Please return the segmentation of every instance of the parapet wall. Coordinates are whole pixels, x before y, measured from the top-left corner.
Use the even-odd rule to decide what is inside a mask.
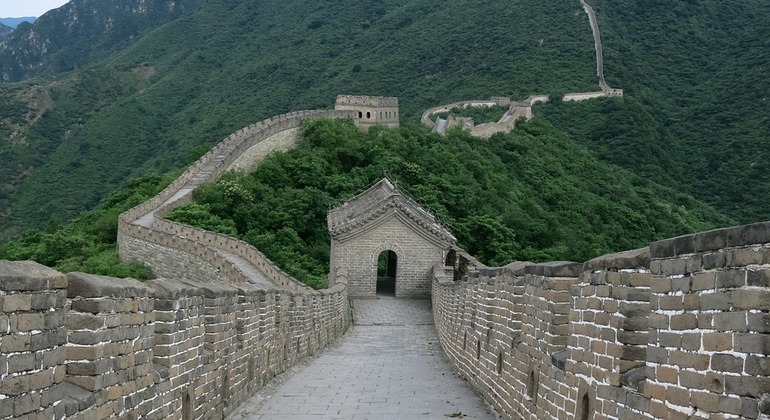
[[[75,273],[64,275],[36,263],[0,261],[0,397],[0,418],[93,419],[111,418],[138,419],[221,419],[244,401],[273,376],[332,342],[344,332],[351,320],[345,285],[341,284],[317,294],[299,294],[283,290],[264,290],[250,284],[229,284],[213,280],[205,282],[159,279],[141,283],[128,279],[119,279]]]
[[[292,146],[297,138],[285,138],[280,134],[299,129],[303,120],[311,118],[344,118],[353,116],[350,111],[299,111],[270,118],[240,130],[229,136],[197,161],[158,195],[120,215],[118,226],[118,246],[121,259],[141,261],[151,267],[157,276],[197,280],[212,279],[235,282],[250,282],[269,288],[273,286],[305,293],[315,293],[279,268],[254,247],[242,241],[186,225],[162,219],[172,208],[190,200],[193,189],[204,182],[216,180],[236,162],[244,166],[251,166],[249,162],[239,162],[240,158],[256,148],[273,150]],[[261,153],[253,154],[255,159],[261,159],[268,151],[261,149]],[[259,273],[248,267],[257,267]]]
[[[505,418],[614,419],[659,418],[663,419],[770,418],[770,238],[770,222],[690,235],[654,243],[648,248],[600,257],[584,264],[564,263],[535,264],[517,263],[493,270],[460,255],[446,267],[434,267],[433,296],[434,319],[442,346],[458,369]],[[452,278],[462,262],[472,263],[458,281]]]

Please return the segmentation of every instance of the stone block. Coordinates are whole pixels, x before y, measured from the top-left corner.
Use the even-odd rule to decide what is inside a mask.
[[[8,362],[8,373],[17,373],[26,371],[30,371],[36,369],[35,357],[34,353],[23,353],[19,354],[15,354],[8,356],[7,360]]]
[[[682,336],[682,349],[692,351],[696,351],[701,348],[702,334],[700,333],[683,333]]]
[[[105,322],[106,318],[104,316],[85,313],[81,313],[69,312],[66,325],[69,330],[97,330],[105,328],[106,324]]]
[[[714,290],[716,287],[716,272],[703,272],[701,273],[697,273],[692,276],[692,280],[691,289],[693,291]]]
[[[693,407],[707,412],[718,412],[719,408],[719,395],[708,392],[696,392],[698,391],[692,393],[691,400]]]
[[[683,308],[683,296],[679,295],[680,296],[661,296],[658,301],[658,306],[660,310],[668,310],[681,311]]]
[[[39,334],[35,334],[30,337],[30,350],[35,351],[52,348],[64,345],[67,341],[67,328],[61,327],[50,331],[45,331]]]
[[[747,313],[748,321],[748,329],[751,331],[761,333],[770,333],[770,313]]]
[[[750,375],[765,376],[765,377],[770,376],[770,358],[764,356],[750,355],[746,357],[745,368],[746,374]]]
[[[672,283],[670,278],[666,277],[652,277],[650,285],[650,291],[654,293],[661,293],[663,294],[671,292],[672,288]]]
[[[671,316],[670,323],[670,330],[687,330],[696,329],[697,325],[697,319],[696,315],[689,313],[684,314],[676,315]]]
[[[10,328],[11,332],[30,332],[36,330],[45,330],[45,319],[43,313],[12,313],[9,317]]]
[[[666,396],[666,401],[674,405],[682,407],[690,407],[690,394],[688,390],[674,386],[672,386],[667,389]]]
[[[741,287],[746,285],[746,271],[742,269],[731,269],[729,270],[718,271],[716,274],[716,285],[717,289],[723,289],[736,288]]]
[[[762,290],[751,290],[744,289],[732,291],[732,306],[736,309],[742,309],[764,311],[770,311],[770,289]]]
[[[62,274],[52,269],[35,262],[29,261],[10,261],[0,260],[0,281],[3,285],[3,290],[7,292],[20,291],[41,291],[66,287],[66,280]]]
[[[726,257],[724,251],[719,251],[711,253],[707,253],[702,256],[702,268],[705,270],[710,270],[724,268],[726,264]]]
[[[770,222],[763,222],[759,223],[735,227],[726,229],[727,243],[727,247],[738,247],[756,244],[764,244],[770,242]]]
[[[737,312],[717,313],[713,315],[713,319],[714,327],[719,331],[724,331],[745,332],[748,330],[747,321],[747,315],[745,311],[735,311]]]
[[[677,366],[681,369],[694,369],[697,371],[703,371],[709,368],[710,358],[708,355],[681,351],[671,351],[669,354],[669,364]]]
[[[703,333],[703,346],[704,350],[709,351],[722,351],[731,350],[733,347],[733,335],[729,333]]]
[[[650,262],[650,251],[649,247],[639,249],[606,255],[598,257],[585,263],[583,270],[586,271],[609,270],[632,269],[648,269]]]
[[[3,336],[0,342],[0,352],[5,353],[10,353],[19,352],[30,351],[30,344],[31,336],[28,334],[10,334],[12,335]]]
[[[143,297],[153,296],[152,289],[133,279],[119,279],[105,276],[101,276],[82,273],[69,273],[67,276],[68,281],[67,292],[69,298],[75,298],[79,297],[90,298],[102,298],[107,297],[120,298]]]
[[[2,301],[2,310],[5,312],[30,311],[32,306],[32,295],[28,294],[16,293],[18,294],[13,294],[5,295]]]
[[[743,373],[743,360],[737,357],[730,354],[720,354],[722,353],[712,355],[711,362],[711,369],[718,372]],[[747,364],[748,366],[748,359]]]
[[[700,300],[700,309],[705,311],[716,310],[723,311],[727,311],[732,308],[731,297],[731,292],[719,292],[706,294],[701,295]]]
[[[114,311],[114,300],[110,299],[73,299],[71,303],[71,307],[72,311],[95,314],[104,313],[109,313]]]

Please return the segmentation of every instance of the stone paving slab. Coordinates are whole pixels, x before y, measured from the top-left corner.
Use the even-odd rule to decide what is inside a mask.
[[[429,300],[397,300],[392,298],[353,300],[355,325],[333,345],[316,356],[308,359],[273,380],[231,414],[229,420],[284,419],[314,420],[327,419],[441,419],[454,418],[477,419],[496,419],[496,415],[490,407],[464,380],[454,373],[440,347],[433,324]]]

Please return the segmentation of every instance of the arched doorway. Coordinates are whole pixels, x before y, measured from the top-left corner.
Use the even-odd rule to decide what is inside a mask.
[[[386,250],[379,253],[377,264],[377,276],[376,293],[379,294],[391,296],[395,296],[397,265],[397,256],[395,252],[391,250]]]

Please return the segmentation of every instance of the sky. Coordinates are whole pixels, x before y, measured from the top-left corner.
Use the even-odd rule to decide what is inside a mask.
[[[0,0],[0,17],[4,18],[9,17],[20,17],[33,16],[38,17],[40,16],[49,10],[59,7],[68,2],[70,0]]]

